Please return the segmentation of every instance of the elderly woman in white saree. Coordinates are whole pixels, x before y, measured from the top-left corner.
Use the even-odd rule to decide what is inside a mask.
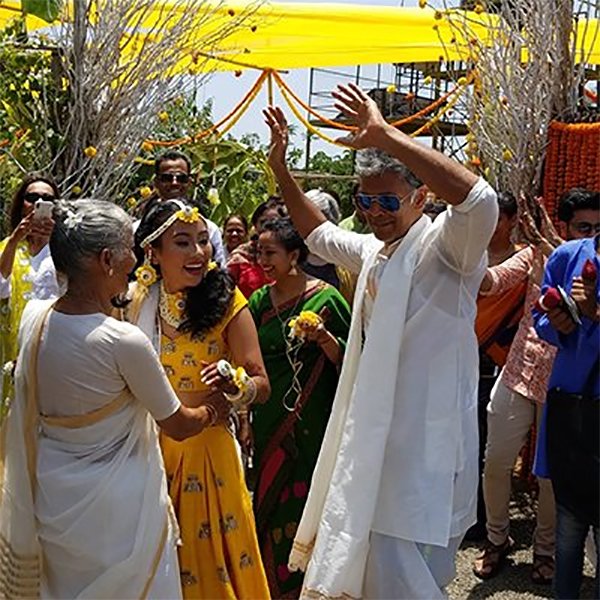
[[[56,225],[49,244],[56,268],[68,277],[68,291],[57,301],[32,301],[25,310],[19,334],[20,349],[15,376],[15,397],[1,437],[0,540],[0,596],[7,598],[181,598],[176,549],[178,530],[172,514],[154,421],[169,435],[179,440],[198,433],[218,416],[218,406],[210,404],[196,409],[183,407],[173,392],[150,341],[136,327],[110,317],[116,299],[127,290],[128,274],[134,265],[132,228],[128,216],[112,203],[86,200],[59,205],[55,212]]]

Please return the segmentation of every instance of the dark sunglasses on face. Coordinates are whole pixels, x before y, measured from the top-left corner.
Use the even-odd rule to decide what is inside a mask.
[[[184,173],[162,173],[158,175],[158,180],[162,183],[170,183],[174,181],[180,184],[184,184],[189,182],[190,176]]]
[[[570,225],[579,233],[583,235],[591,235],[592,233],[596,234],[600,233],[600,223],[593,223],[582,221],[583,222],[573,223]]]
[[[26,193],[23,197],[24,201],[29,203],[34,204],[39,200],[49,201],[54,202],[56,199],[54,195],[50,194],[43,194],[32,192]]]
[[[370,210],[374,202],[377,202],[381,209],[390,212],[396,212],[400,209],[401,203],[401,199],[398,195],[393,193],[375,194],[366,194],[359,191],[356,195],[356,203],[359,209],[366,211]]]

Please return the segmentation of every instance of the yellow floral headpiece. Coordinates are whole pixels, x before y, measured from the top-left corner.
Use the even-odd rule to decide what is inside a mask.
[[[194,223],[200,221],[201,216],[197,207],[192,207],[179,200],[169,200],[169,202],[175,203],[180,209],[174,213],[162,224],[153,232],[146,237],[140,244],[141,248],[145,248],[158,238],[174,223],[178,220],[187,223]]]

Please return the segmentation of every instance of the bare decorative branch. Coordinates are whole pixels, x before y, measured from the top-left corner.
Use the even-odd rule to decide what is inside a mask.
[[[159,3],[148,0],[103,0],[101,4],[91,0],[74,0],[72,14],[66,16],[52,35],[52,42],[58,49],[55,53],[56,73],[70,93],[67,110],[58,115],[51,105],[47,107],[49,114],[54,114],[63,143],[46,168],[58,177],[64,190],[79,188],[89,195],[110,198],[123,188],[136,168],[135,159],[142,143],[153,129],[164,107],[175,98],[198,88],[207,76],[205,57],[241,26],[251,27],[253,15],[260,1],[248,3],[243,12],[226,14],[222,3],[217,5],[200,0],[171,0]]]

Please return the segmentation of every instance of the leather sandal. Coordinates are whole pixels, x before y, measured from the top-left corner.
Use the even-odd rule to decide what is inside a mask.
[[[531,576],[531,580],[535,583],[541,585],[549,585],[552,583],[555,569],[555,562],[553,556],[534,554]]]
[[[481,553],[476,559],[472,569],[475,576],[483,580],[491,579],[497,575],[504,563],[506,558],[512,550],[513,546],[513,542],[509,536],[503,544],[499,545],[495,545],[487,540]]]

